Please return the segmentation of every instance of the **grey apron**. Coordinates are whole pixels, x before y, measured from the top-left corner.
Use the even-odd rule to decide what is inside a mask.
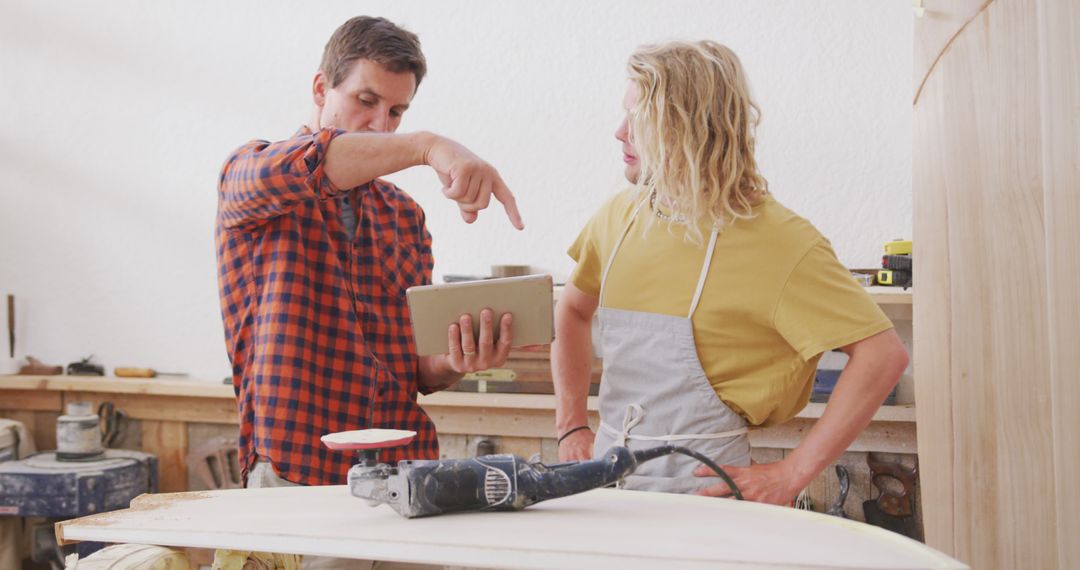
[[[634,450],[670,444],[686,447],[703,454],[721,465],[748,466],[751,460],[746,421],[722,402],[710,384],[698,357],[691,319],[698,305],[709,270],[718,234],[717,228],[712,231],[693,299],[686,317],[608,308],[603,306],[608,274],[618,251],[645,201],[635,209],[614,248],[602,275],[598,310],[600,346],[604,366],[599,395],[600,427],[595,439],[593,453],[596,458],[612,446],[624,445]],[[691,473],[701,462],[684,455],[670,455],[645,463],[620,486],[627,489],[681,493],[689,493],[723,482],[719,477],[696,477]]]

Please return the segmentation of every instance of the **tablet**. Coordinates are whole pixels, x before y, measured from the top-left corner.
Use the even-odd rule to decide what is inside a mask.
[[[512,333],[514,346],[550,344],[554,338],[553,317],[553,281],[551,275],[531,275],[525,276],[412,287],[406,290],[417,352],[421,356],[448,353],[448,327],[464,314],[472,315],[475,338],[479,335],[480,313],[485,307],[494,310],[494,337],[498,338],[500,317],[507,312],[513,314]]]

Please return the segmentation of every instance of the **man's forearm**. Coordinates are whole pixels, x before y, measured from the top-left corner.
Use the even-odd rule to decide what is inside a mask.
[[[908,364],[908,354],[893,331],[889,330],[865,341],[869,345],[855,348],[839,379],[822,416],[795,450],[788,456],[798,484],[804,487],[845,451],[868,424],[898,380]]]
[[[337,136],[330,143],[327,149],[324,165],[326,175],[336,187],[342,189],[353,188],[380,177],[414,166],[427,164],[427,153],[437,136],[430,133],[418,132],[402,134],[364,133],[348,133]]]
[[[551,355],[553,378],[556,400],[556,429],[560,434],[579,426],[588,425],[587,402],[592,363],[591,352],[591,320],[571,311],[563,309],[558,311],[556,339],[552,346]]]

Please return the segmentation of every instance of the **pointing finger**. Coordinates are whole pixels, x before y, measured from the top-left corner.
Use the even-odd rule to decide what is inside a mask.
[[[501,180],[497,180],[494,185],[492,193],[495,197],[503,206],[510,221],[515,228],[519,230],[524,230],[524,223],[518,210],[514,196]]]

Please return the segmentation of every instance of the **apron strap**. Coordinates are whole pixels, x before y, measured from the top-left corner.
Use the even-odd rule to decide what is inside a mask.
[[[692,318],[699,303],[710,268],[720,228],[714,226],[710,235],[710,241],[705,255],[694,295],[686,318]],[[598,302],[598,306],[603,306],[607,280],[611,268],[616,256],[641,208],[650,200],[648,194],[634,209],[628,222],[621,233],[610,255],[602,273]]]
[[[663,436],[625,435],[625,440],[670,442],[697,440],[721,439],[734,437],[742,435],[749,432],[748,426],[735,429],[723,432],[710,433],[704,434],[672,434]],[[601,423],[600,428],[608,433],[622,437],[622,433],[606,424]]]
[[[710,237],[708,248],[703,262],[694,296],[687,317],[688,319],[692,319],[700,300],[709,271],[717,240],[719,231],[718,227],[713,227]]]
[[[610,255],[602,274],[599,293],[598,306],[603,306],[604,295],[608,274],[610,270],[617,253],[621,246],[641,208],[648,202],[648,194],[635,208],[628,222],[619,237]]]
[[[628,440],[668,442],[695,440],[718,439],[735,437],[747,433],[749,429],[745,426],[730,431],[701,434],[672,434],[661,436],[630,435],[630,431],[644,419],[645,411],[641,404],[634,403],[627,406],[621,431],[601,422],[599,427],[615,437],[615,446],[625,447]]]
[[[639,404],[634,403],[627,406],[627,409],[624,417],[622,430],[617,439],[617,445],[626,447],[626,441],[632,428],[639,424],[644,417],[644,408]]]

